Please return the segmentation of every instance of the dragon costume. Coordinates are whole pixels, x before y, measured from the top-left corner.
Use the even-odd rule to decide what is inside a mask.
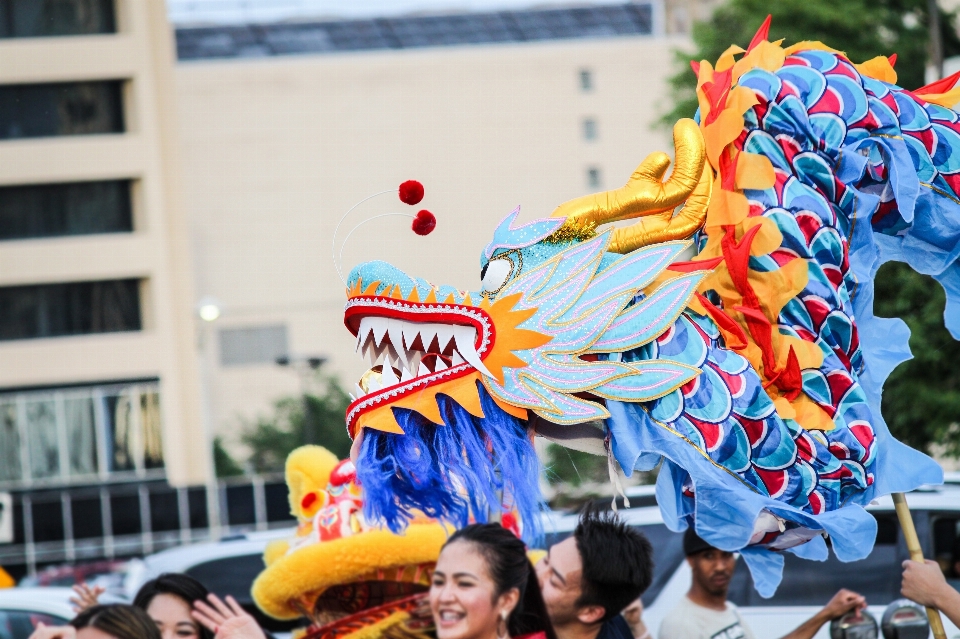
[[[883,56],[860,64],[816,41],[784,47],[767,39],[768,21],[747,48],[730,47],[716,63],[697,63],[699,110],[695,120],[682,120],[674,126],[675,165],[667,181],[668,157],[660,152],[645,159],[624,187],[564,203],[551,216],[520,225],[516,210],[499,223],[480,258],[482,289],[469,292],[431,284],[380,261],[361,264],[348,274],[345,324],[373,366],[358,383],[347,417],[367,519],[402,532],[420,512],[457,526],[517,509],[529,540],[540,532],[539,465],[530,439],[535,433],[569,446],[605,454],[627,474],[660,466],[656,491],[665,522],[676,531],[692,525],[711,545],[744,554],[759,592],[769,597],[779,582],[783,549],[814,560],[827,557],[826,533],[839,560],[863,559],[872,549],[877,523],[862,507],[878,496],[943,480],[937,463],[892,438],[880,413],[881,389],[888,372],[909,356],[905,323],[873,315],[873,278],[882,262],[898,259],[935,278],[947,291],[946,325],[960,338],[960,120],[951,106],[960,99],[955,76],[912,92],[897,86],[893,63]],[[638,218],[632,226],[602,227]]]
[[[304,446],[292,452],[286,461],[286,477],[292,514],[298,519],[298,526],[293,538],[269,544],[264,557],[266,568],[255,581],[252,590],[253,599],[264,612],[278,619],[306,618],[312,623],[303,635],[307,639],[426,639],[433,636],[433,623],[424,601],[433,567],[449,532],[436,522],[416,518],[400,537],[384,529],[367,527],[362,514],[363,495],[356,483],[353,465],[348,459],[340,463],[332,453],[319,446]]]

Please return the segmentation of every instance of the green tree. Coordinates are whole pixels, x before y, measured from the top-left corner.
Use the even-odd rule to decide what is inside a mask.
[[[284,397],[274,402],[274,412],[271,416],[258,418],[254,423],[246,426],[240,440],[252,451],[248,462],[257,473],[282,471],[288,454],[297,447],[309,443],[320,444],[342,459],[348,457],[351,444],[345,425],[345,415],[350,399],[335,377],[318,372],[317,379],[322,388],[318,394]]]
[[[214,439],[213,450],[215,473],[217,477],[227,477],[238,476],[244,474],[243,468],[224,447],[222,437],[218,436]]]
[[[681,117],[690,117],[697,109],[695,77],[689,65],[690,59],[715,61],[728,46],[735,43],[745,47],[768,14],[772,15],[769,40],[784,38],[786,45],[803,40],[818,40],[843,51],[855,62],[897,52],[898,85],[913,89],[923,85],[928,55],[928,0],[757,0],[732,0],[717,9],[710,20],[693,26],[694,52],[676,51],[677,73],[671,78],[672,106],[661,122],[670,125]],[[880,269],[876,279],[875,313],[879,316],[902,318],[911,329],[910,346],[915,358],[900,365],[886,381],[881,410],[894,436],[912,446],[929,452],[931,444],[941,444],[946,455],[960,456],[960,355],[960,342],[954,341],[943,326],[944,292],[933,279],[916,273],[906,265],[889,263]],[[954,29],[956,12],[940,12],[944,57],[960,55],[960,42]]]

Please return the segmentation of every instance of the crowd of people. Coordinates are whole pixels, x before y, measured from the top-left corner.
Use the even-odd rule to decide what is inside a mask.
[[[647,639],[651,636],[643,622],[641,596],[653,579],[653,548],[644,535],[612,515],[586,512],[572,536],[556,544],[533,566],[524,543],[500,524],[474,524],[455,532],[446,542],[437,561],[427,597],[435,625],[437,639]],[[77,616],[66,626],[48,628],[41,623],[30,639],[268,639],[269,635],[231,596],[222,600],[193,578],[182,574],[165,574],[144,584],[130,605],[96,603],[102,591],[85,586],[76,587]],[[657,639],[753,639],[753,633],[727,595],[735,567],[736,555],[709,545],[691,529],[684,534],[683,547],[692,575],[690,590],[661,623]],[[901,594],[915,602],[941,611],[956,625],[960,626],[960,594],[946,581],[938,563],[905,561]],[[783,637],[787,639],[811,639],[826,622],[867,606],[864,596],[842,589],[814,616]]]

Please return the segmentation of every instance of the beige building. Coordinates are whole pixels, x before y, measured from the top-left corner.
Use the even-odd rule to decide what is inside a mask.
[[[349,390],[365,368],[342,321],[344,291],[333,264],[344,238],[359,222],[378,214],[429,209],[438,217],[437,231],[424,238],[411,233],[408,218],[383,218],[359,227],[343,248],[343,275],[361,261],[380,259],[432,281],[470,289],[479,286],[479,255],[500,219],[520,204],[523,219],[548,215],[560,202],[592,191],[621,185],[648,152],[673,150],[669,132],[653,126],[667,101],[666,79],[672,71],[672,50],[686,42],[654,33],[516,42],[273,55],[269,50],[280,36],[324,42],[325,35],[288,25],[255,37],[231,27],[179,31],[181,57],[175,76],[185,209],[191,221],[197,296],[216,301],[223,314],[209,326],[219,337],[206,342],[215,430],[234,446],[244,423],[269,412],[272,399],[300,392],[295,372],[273,364],[276,354],[324,355]],[[341,215],[357,201],[414,177],[425,185],[427,197],[413,210],[389,195],[365,203],[345,220],[333,249],[332,234]],[[443,25],[429,24],[429,37],[440,39]]]
[[[70,3],[38,2],[6,2],[0,51],[0,489],[166,477],[176,485],[204,483],[210,467],[202,424],[189,230],[178,193],[173,39],[162,2],[151,0],[80,0]]]

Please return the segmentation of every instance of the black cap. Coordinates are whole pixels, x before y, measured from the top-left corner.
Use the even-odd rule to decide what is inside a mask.
[[[683,542],[683,549],[686,556],[691,556],[715,548],[697,535],[692,525],[685,531]]]

